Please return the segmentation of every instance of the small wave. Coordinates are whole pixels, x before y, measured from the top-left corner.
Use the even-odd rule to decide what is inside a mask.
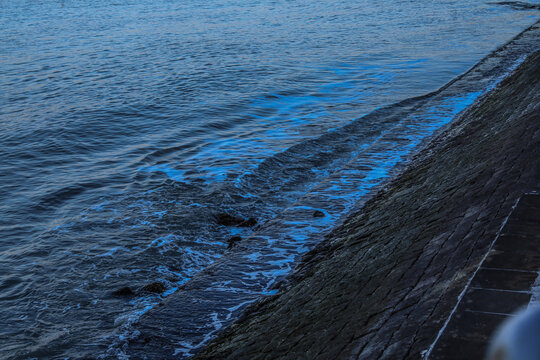
[[[536,4],[527,2],[519,1],[501,1],[497,2],[490,2],[490,4],[494,4],[508,6],[513,8],[517,10],[540,10],[540,4]]]
[[[53,208],[57,207],[66,201],[76,197],[86,191],[90,189],[95,189],[101,187],[103,183],[96,181],[91,182],[75,184],[72,184],[48,193],[40,198],[37,202],[36,209],[45,210],[49,210]]]

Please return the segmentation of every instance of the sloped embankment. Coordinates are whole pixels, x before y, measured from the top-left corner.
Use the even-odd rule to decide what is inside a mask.
[[[455,304],[458,296],[481,260],[516,200],[523,192],[539,185],[540,173],[540,51],[532,55],[494,91],[463,113],[449,128],[422,151],[404,172],[331,234],[326,242],[309,254],[300,270],[276,296],[261,303],[240,321],[227,329],[203,351],[197,355],[196,359],[274,359],[405,358],[418,359],[433,341]]]

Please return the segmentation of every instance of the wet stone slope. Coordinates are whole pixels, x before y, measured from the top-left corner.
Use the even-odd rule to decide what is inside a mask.
[[[459,295],[478,266],[516,201],[524,192],[533,190],[540,177],[540,52],[536,52],[496,89],[462,114],[451,126],[420,153],[407,169],[329,236],[323,244],[308,254],[302,266],[278,294],[257,304],[238,322],[228,328],[203,351],[197,355],[196,359],[343,359],[417,359],[422,357],[433,342],[454,306]]]

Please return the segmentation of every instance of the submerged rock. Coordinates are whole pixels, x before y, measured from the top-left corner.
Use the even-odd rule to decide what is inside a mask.
[[[242,240],[242,237],[238,236],[234,236],[227,240],[228,245],[228,249],[230,249],[235,246],[236,243]]]
[[[228,226],[234,226],[239,224],[243,222],[245,220],[244,219],[237,217],[225,213],[221,213],[216,216],[216,220],[219,225]]]
[[[163,293],[166,289],[165,285],[163,283],[159,282],[152,282],[152,283],[145,285],[141,290],[141,291],[146,292],[156,293],[160,294]]]
[[[131,288],[127,286],[122,288],[121,288],[113,292],[112,295],[117,296],[131,296],[135,295],[135,294]]]
[[[219,225],[228,226],[252,227],[257,224],[257,220],[251,217],[249,219],[245,219],[240,217],[235,216],[225,213],[221,213],[216,216],[216,220]]]
[[[240,224],[239,225],[239,226],[246,227],[252,227],[256,225],[257,224],[257,220],[251,217],[250,218],[246,220]]]
[[[313,217],[325,217],[325,215],[322,211],[318,210],[316,210],[315,212],[314,210]]]

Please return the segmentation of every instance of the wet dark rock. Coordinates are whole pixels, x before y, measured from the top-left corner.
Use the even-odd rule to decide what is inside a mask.
[[[216,220],[219,225],[228,226],[234,226],[238,225],[243,222],[245,220],[239,217],[236,217],[226,213],[221,213],[216,216]]]
[[[322,217],[325,217],[325,215],[322,211],[318,210],[316,210],[315,212],[314,210],[313,217],[319,218]]]
[[[242,240],[242,237],[238,236],[234,236],[227,240],[228,246],[229,250],[230,249],[236,245],[236,243]]]
[[[141,290],[141,291],[146,292],[156,293],[160,294],[163,293],[166,289],[165,285],[163,283],[159,282],[152,282],[152,283],[145,285]]]
[[[249,219],[245,219],[240,217],[235,216],[225,213],[221,213],[216,216],[216,220],[219,225],[228,226],[251,227],[255,226],[257,224],[257,220],[251,217]]]
[[[135,295],[135,294],[131,288],[126,286],[117,290],[112,293],[115,296],[131,296]]]
[[[257,220],[251,217],[250,218],[241,223],[239,226],[246,227],[252,227],[256,225],[257,224]]]

